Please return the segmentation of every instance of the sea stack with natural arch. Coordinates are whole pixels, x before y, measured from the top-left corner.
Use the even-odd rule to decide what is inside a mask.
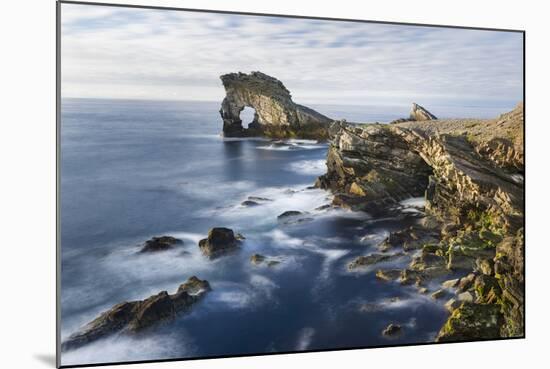
[[[305,106],[294,103],[289,90],[278,79],[257,71],[249,74],[243,73],[231,73],[220,76],[227,95],[221,103],[220,115],[223,120],[223,133],[225,137],[239,137],[262,136],[277,138],[292,138],[319,139],[323,140],[328,138],[328,126],[333,120]],[[255,109],[253,122],[249,122],[248,127],[244,127],[240,114],[246,106]]]

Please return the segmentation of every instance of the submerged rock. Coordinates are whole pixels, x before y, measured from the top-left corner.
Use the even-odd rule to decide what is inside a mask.
[[[360,256],[358,257],[348,264],[348,269],[353,270],[361,267],[365,267],[376,264],[382,262],[387,262],[401,257],[406,254],[399,252],[392,254],[378,254],[374,253],[366,256]]]
[[[253,254],[250,258],[251,263],[257,265],[258,265],[265,261],[266,257],[260,254]]]
[[[272,202],[273,200],[268,198],[255,196],[248,196],[248,200],[250,201],[259,202]]]
[[[184,244],[182,240],[169,236],[162,236],[158,237],[153,237],[145,242],[140,251],[142,253],[154,252],[172,249],[175,245],[179,245]]]
[[[74,349],[112,334],[122,331],[127,334],[133,334],[165,320],[172,319],[177,315],[187,310],[204,296],[211,289],[208,281],[193,276],[180,286],[176,292],[170,296],[165,290],[144,300],[119,303],[86,325],[82,329],[68,337],[61,345],[63,351]]]
[[[242,202],[241,205],[245,207],[249,207],[261,205],[258,202],[250,200],[246,200]]]
[[[382,334],[385,336],[394,336],[400,333],[401,333],[402,329],[400,325],[391,323],[393,324],[389,324],[383,331]]]
[[[377,270],[376,275],[375,273],[376,278],[386,281],[392,281],[396,280],[400,277],[402,273],[400,269],[388,269],[384,270],[380,269],[381,270]]]
[[[441,289],[432,293],[431,296],[434,299],[440,299],[444,297],[447,293],[445,290]]]
[[[283,83],[275,78],[260,72],[251,72],[250,74],[240,73],[229,73],[220,77],[227,94],[221,104],[220,114],[223,121],[223,132],[226,137],[264,136],[280,138],[328,139],[328,126],[331,119],[307,107],[294,103],[290,93]],[[248,123],[248,128],[243,127],[243,123],[239,113],[246,107],[252,107],[255,111],[253,121]]]
[[[221,254],[235,249],[239,246],[240,242],[235,236],[233,230],[227,228],[221,227],[217,227],[209,230],[207,238],[199,241],[199,246],[203,254],[209,257],[213,257],[218,256]]]
[[[281,259],[276,257],[270,257],[259,254],[253,254],[250,258],[250,262],[255,265],[258,266],[265,264],[266,266],[271,267],[277,265],[281,263]]]
[[[283,219],[293,217],[295,217],[303,214],[303,213],[299,211],[289,210],[291,211],[286,211],[277,216],[277,219]]]

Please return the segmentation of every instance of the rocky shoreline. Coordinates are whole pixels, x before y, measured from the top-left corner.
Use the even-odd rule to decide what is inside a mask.
[[[334,205],[377,214],[390,208],[406,198],[424,196],[426,201],[425,216],[413,227],[392,233],[378,248],[383,252],[400,247],[405,254],[418,249],[421,253],[413,257],[407,269],[399,270],[379,270],[376,275],[383,280],[396,280],[405,285],[416,284],[423,293],[429,292],[423,287],[427,282],[459,271],[464,275],[453,285],[452,281],[441,281],[444,289],[455,296],[446,302],[450,315],[435,341],[456,341],[508,337],[522,337],[524,333],[524,292],[523,267],[524,263],[523,184],[523,105],[519,104],[514,110],[491,120],[434,120],[429,112],[424,114],[428,119],[396,122],[390,125],[371,124],[358,126],[340,122],[333,123],[330,129],[331,143],[327,157],[327,173],[318,178],[316,186],[334,192]],[[371,265],[389,258],[401,256],[401,251],[393,254],[373,254],[360,257],[350,264],[350,270],[362,265]],[[414,104],[411,119],[418,114],[418,106]]]

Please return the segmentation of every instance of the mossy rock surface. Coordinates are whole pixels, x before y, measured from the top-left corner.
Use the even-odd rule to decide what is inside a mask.
[[[500,306],[495,304],[480,304],[465,302],[458,308],[454,310],[440,331],[436,339],[437,342],[442,342],[465,341],[480,339],[492,339],[500,337],[500,328],[503,323],[503,318],[500,310]]]

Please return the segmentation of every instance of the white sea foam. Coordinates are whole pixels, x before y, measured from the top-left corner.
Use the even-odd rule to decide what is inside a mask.
[[[294,162],[290,164],[286,169],[299,174],[310,175],[320,175],[325,173],[327,169],[326,168],[326,160],[303,160]]]
[[[89,364],[109,362],[132,361],[146,360],[165,359],[192,355],[196,349],[192,343],[191,339],[186,340],[181,337],[183,333],[179,332],[178,337],[171,335],[157,335],[135,338],[123,335],[115,335],[86,345],[77,349],[62,353],[61,358],[62,365],[68,365]]]
[[[517,183],[523,184],[524,182],[524,176],[521,174],[513,174],[512,173],[511,178]]]
[[[421,208],[425,207],[426,201],[424,197],[413,197],[415,198],[411,198],[401,201],[400,204],[405,207],[417,207]]]
[[[360,238],[360,242],[362,243],[369,244],[377,244],[381,242],[389,236],[389,232],[387,231],[383,231],[381,232],[370,234],[368,234]]]
[[[221,135],[219,135],[225,142],[240,141],[271,141],[271,139],[262,137],[225,137]]]
[[[202,199],[211,199],[213,194],[222,197],[231,198],[245,191],[252,191],[256,186],[255,182],[249,181],[229,181],[221,183],[219,182],[194,182],[183,182],[178,184],[178,190],[187,195]]]
[[[298,336],[296,348],[297,351],[300,351],[307,350],[311,344],[313,337],[315,333],[315,329],[314,329],[310,327],[305,327],[299,331]]]
[[[277,141],[269,145],[261,145],[256,147],[257,149],[264,150],[280,151],[293,150],[307,150],[324,148],[328,145],[324,144],[319,144],[315,141],[303,140],[288,140],[284,141]]]
[[[232,206],[222,209],[210,209],[198,214],[205,216],[211,216],[227,223],[243,224],[248,228],[256,228],[269,225],[273,226],[277,224],[277,216],[282,213],[289,210],[294,210],[306,213],[312,211],[321,204],[325,203],[328,195],[326,191],[318,189],[305,189],[308,184],[290,187],[270,187],[255,191],[248,192],[247,197],[235,200]],[[245,207],[240,205],[242,201],[246,200],[248,196],[256,196],[270,199],[272,201],[262,201],[259,205]],[[312,217],[308,214],[303,217]]]
[[[240,283],[224,281],[214,282],[216,288],[206,297],[210,302],[203,307],[208,310],[215,310],[219,309],[223,310],[228,309],[234,310],[253,309],[263,306],[266,302],[274,303],[274,291],[280,287],[274,281],[267,277],[257,274],[252,274],[249,278],[248,283]]]

